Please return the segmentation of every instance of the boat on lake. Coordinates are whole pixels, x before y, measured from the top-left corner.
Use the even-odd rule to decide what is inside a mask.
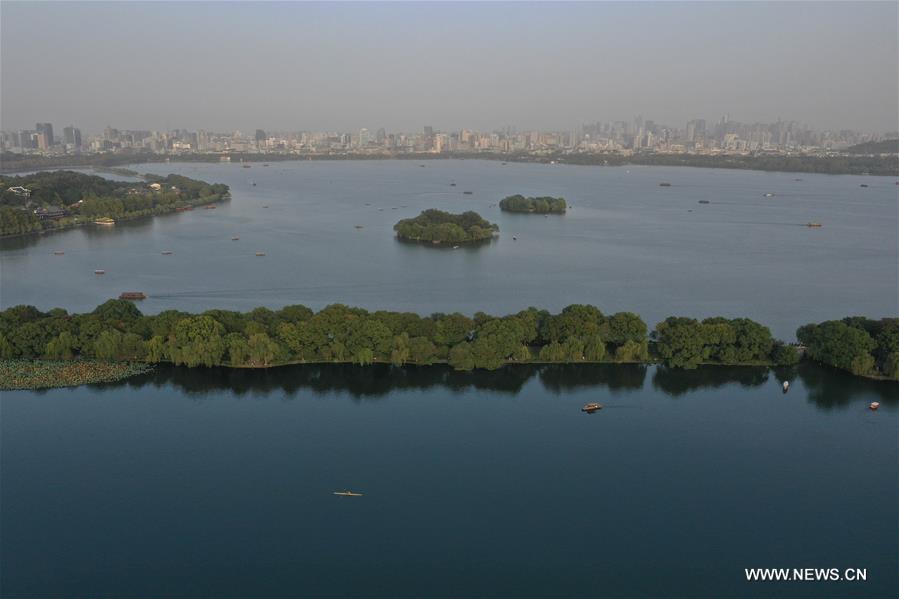
[[[873,411],[875,411],[880,407],[880,403],[876,401],[869,403],[869,409]]]
[[[347,497],[360,497],[364,494],[354,492],[347,490],[342,491],[337,491],[333,492],[333,495]]]
[[[169,251],[168,250],[160,252],[162,253],[160,254],[164,255],[172,255],[173,253],[173,251]]]
[[[128,300],[141,300],[146,299],[147,296],[142,292],[136,292],[133,291],[129,292],[124,292],[120,294],[119,299]]]
[[[65,252],[63,251],[58,251],[58,250],[53,252],[54,255],[64,255]]]
[[[708,200],[699,200],[698,203],[701,204],[710,204],[710,201]]]
[[[176,208],[176,212],[180,212],[191,211],[195,208],[192,206],[182,206]]]
[[[105,274],[105,270],[101,269],[96,269],[94,272],[95,275],[103,275]]]
[[[266,253],[264,252],[258,251],[254,254],[257,256],[261,257],[266,255]]]
[[[466,195],[473,195],[473,191],[463,191],[463,194]]]
[[[810,228],[819,228],[823,226],[821,223],[813,222],[809,222],[804,225]]]
[[[240,237],[238,236],[232,236],[231,240],[234,241],[236,241],[240,239]]]
[[[599,403],[594,402],[586,404],[582,407],[582,411],[588,413],[592,413],[602,409],[603,406]]]
[[[671,183],[666,182],[663,182],[659,183],[660,188],[661,187],[670,187],[671,185]]]
[[[869,187],[869,185],[867,184],[860,184],[860,187],[865,188]]]
[[[361,229],[365,227],[362,225],[356,224],[358,225],[354,225],[354,227],[357,229]]]
[[[242,168],[251,168],[251,165],[247,164],[242,164]]]
[[[210,209],[216,209],[217,207],[216,205],[212,204],[207,204],[209,205],[205,205],[204,208],[205,209],[209,210]]]
[[[94,224],[107,226],[115,224],[115,220],[111,218],[107,217],[102,217],[93,221]]]
[[[769,192],[764,194],[764,197],[774,197],[775,195],[776,194],[772,193]]]
[[[786,393],[789,389],[790,385],[789,381],[784,381],[782,385],[783,392]]]

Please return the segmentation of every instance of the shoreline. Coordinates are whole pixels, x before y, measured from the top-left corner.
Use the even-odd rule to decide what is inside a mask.
[[[6,168],[0,163],[0,175],[11,175],[24,172],[90,168],[105,169],[143,164],[167,163],[240,164],[274,162],[341,161],[442,160],[481,160],[561,166],[603,166],[607,167],[650,166],[725,169],[745,171],[891,177],[899,177],[899,157],[891,155],[870,156],[849,154],[833,156],[778,156],[772,157],[804,161],[808,164],[778,168],[762,165],[763,156],[730,155],[648,154],[635,157],[616,154],[571,154],[557,153],[541,155],[484,153],[465,153],[440,155],[428,153],[390,155],[350,154],[314,154],[296,155],[274,154],[190,154],[169,156],[152,154],[144,155],[114,156],[111,164],[99,164],[89,161],[80,164],[63,162],[59,165],[17,166]],[[874,172],[846,167],[834,172],[816,169],[835,163],[863,159],[880,161]],[[230,156],[239,160],[222,161],[221,156]]]

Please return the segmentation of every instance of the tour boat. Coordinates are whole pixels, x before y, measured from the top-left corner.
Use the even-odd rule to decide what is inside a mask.
[[[93,222],[98,225],[113,225],[115,224],[115,220],[111,218],[107,217],[103,217],[95,220]]]
[[[96,269],[94,272],[95,275],[103,275],[105,274],[105,270],[100,269]]]
[[[880,403],[875,401],[869,404],[869,409],[873,411],[877,410],[880,406]]]
[[[818,228],[822,227],[822,224],[820,223],[812,222],[808,222],[805,226],[809,227],[810,228]]]
[[[336,491],[332,494],[338,496],[351,497],[360,497],[364,495],[361,493],[352,492],[348,490],[342,491]]]
[[[147,296],[142,292],[124,292],[120,294],[119,299],[128,300],[141,300],[146,299]]]
[[[785,394],[789,389],[790,385],[789,381],[784,381],[782,385],[783,391]]]
[[[593,402],[595,403],[589,403],[582,407],[582,411],[588,413],[592,413],[599,410],[603,407],[601,404]]]

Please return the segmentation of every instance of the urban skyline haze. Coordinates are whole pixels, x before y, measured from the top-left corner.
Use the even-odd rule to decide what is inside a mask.
[[[75,123],[86,131],[99,131],[109,124],[162,131],[185,127],[213,130],[352,130],[364,127],[412,131],[428,124],[443,130],[465,127],[487,130],[508,126],[562,131],[596,120],[629,120],[639,114],[651,114],[660,122],[682,126],[687,120],[723,115],[744,122],[800,121],[819,129],[898,130],[897,2],[831,3],[594,3],[590,4],[432,3],[367,4],[353,3],[33,3],[2,2],[2,84],[0,115],[3,129],[31,129],[36,122]]]

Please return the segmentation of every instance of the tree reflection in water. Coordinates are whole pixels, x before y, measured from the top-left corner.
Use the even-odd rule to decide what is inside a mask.
[[[864,379],[836,370],[805,362],[797,367],[783,368],[706,366],[691,370],[674,369],[655,365],[625,364],[590,364],[510,365],[495,371],[478,370],[462,372],[443,365],[398,367],[387,365],[360,366],[343,364],[285,366],[265,369],[210,368],[191,368],[160,365],[153,371],[120,382],[91,385],[93,389],[138,388],[149,385],[159,388],[171,386],[192,396],[217,394],[225,391],[238,395],[264,395],[279,392],[290,398],[305,390],[320,394],[345,393],[354,398],[379,398],[396,391],[442,388],[457,392],[472,390],[517,395],[530,380],[536,378],[547,392],[556,395],[586,389],[618,391],[639,391],[645,388],[647,372],[651,373],[651,388],[675,398],[697,391],[723,389],[734,384],[749,389],[763,386],[773,378],[779,384],[784,381],[798,382],[808,390],[808,399],[826,410],[859,401],[879,401],[887,406],[899,404],[899,385],[893,382]]]

